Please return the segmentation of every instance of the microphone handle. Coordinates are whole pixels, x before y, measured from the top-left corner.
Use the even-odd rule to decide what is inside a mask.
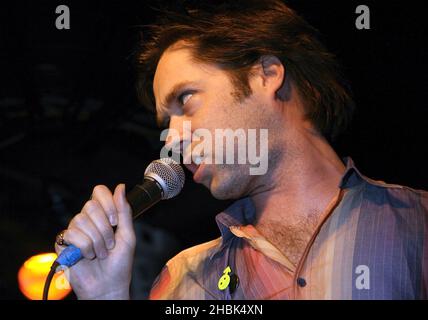
[[[127,200],[131,207],[132,211],[133,219],[135,219],[141,215],[144,212],[162,199],[162,189],[156,180],[145,177],[143,183],[134,187],[126,196]],[[70,267],[75,264],[83,258],[82,254],[80,249],[73,245],[69,245],[68,247],[63,250],[56,260],[56,262],[63,266]],[[116,230],[116,227],[113,227],[114,231]]]
[[[162,199],[162,189],[158,182],[149,178],[145,177],[142,184],[136,185],[126,196],[127,200],[131,207],[132,211],[133,219],[135,219],[140,216],[140,215]]]

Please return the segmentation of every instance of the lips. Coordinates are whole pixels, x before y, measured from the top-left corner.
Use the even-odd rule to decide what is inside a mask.
[[[184,164],[187,169],[192,172],[193,176],[193,180],[197,183],[199,183],[200,182],[202,178],[202,174],[204,166],[203,162],[199,165],[196,164],[192,162],[191,164]]]
[[[190,152],[184,152],[183,161],[184,166],[190,171],[191,171],[194,175],[201,163],[200,162],[196,163],[193,161],[192,156]]]
[[[202,180],[203,171],[204,167],[204,166],[203,162],[201,165],[198,165],[196,170],[193,175],[193,179],[196,183],[200,183]]]
[[[192,154],[188,153],[184,155],[183,159],[183,163],[186,168],[194,174],[198,168],[199,165],[195,163],[191,157],[191,155]]]
[[[188,145],[185,149],[182,141],[180,145],[180,146],[182,154],[183,154],[183,163],[186,168],[193,174],[193,178],[195,182],[199,182],[199,181],[201,177],[203,164],[204,158],[204,154],[201,154],[196,157],[191,152],[192,150],[190,145]]]
[[[191,174],[195,174],[195,173],[197,170],[199,166],[192,162],[193,163],[188,164],[184,164],[187,169],[193,173]]]

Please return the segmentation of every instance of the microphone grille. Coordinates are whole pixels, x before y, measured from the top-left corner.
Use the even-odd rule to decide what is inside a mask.
[[[170,158],[163,158],[151,162],[148,166],[145,171],[145,176],[148,176],[157,181],[161,186],[163,190],[163,200],[172,198],[180,193],[184,185],[185,179],[185,175],[183,169],[179,163]]]

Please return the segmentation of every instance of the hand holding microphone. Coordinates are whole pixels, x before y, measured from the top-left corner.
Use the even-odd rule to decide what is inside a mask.
[[[70,267],[68,276],[74,291],[79,299],[128,299],[136,240],[132,219],[138,216],[160,200],[172,198],[180,192],[184,184],[184,172],[180,165],[171,159],[166,158],[152,162],[146,169],[143,183],[134,187],[126,196],[124,184],[117,186],[113,194],[104,186],[96,186],[93,191],[92,198],[83,206],[82,211],[72,219],[67,229],[63,233],[63,238],[68,247],[55,244],[56,251],[59,256],[57,260],[60,264]],[[113,227],[117,228],[114,233]]]

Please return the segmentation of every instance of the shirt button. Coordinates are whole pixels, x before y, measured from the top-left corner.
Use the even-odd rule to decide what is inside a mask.
[[[305,287],[306,285],[306,280],[303,278],[299,277],[297,280],[297,284],[301,287]]]

